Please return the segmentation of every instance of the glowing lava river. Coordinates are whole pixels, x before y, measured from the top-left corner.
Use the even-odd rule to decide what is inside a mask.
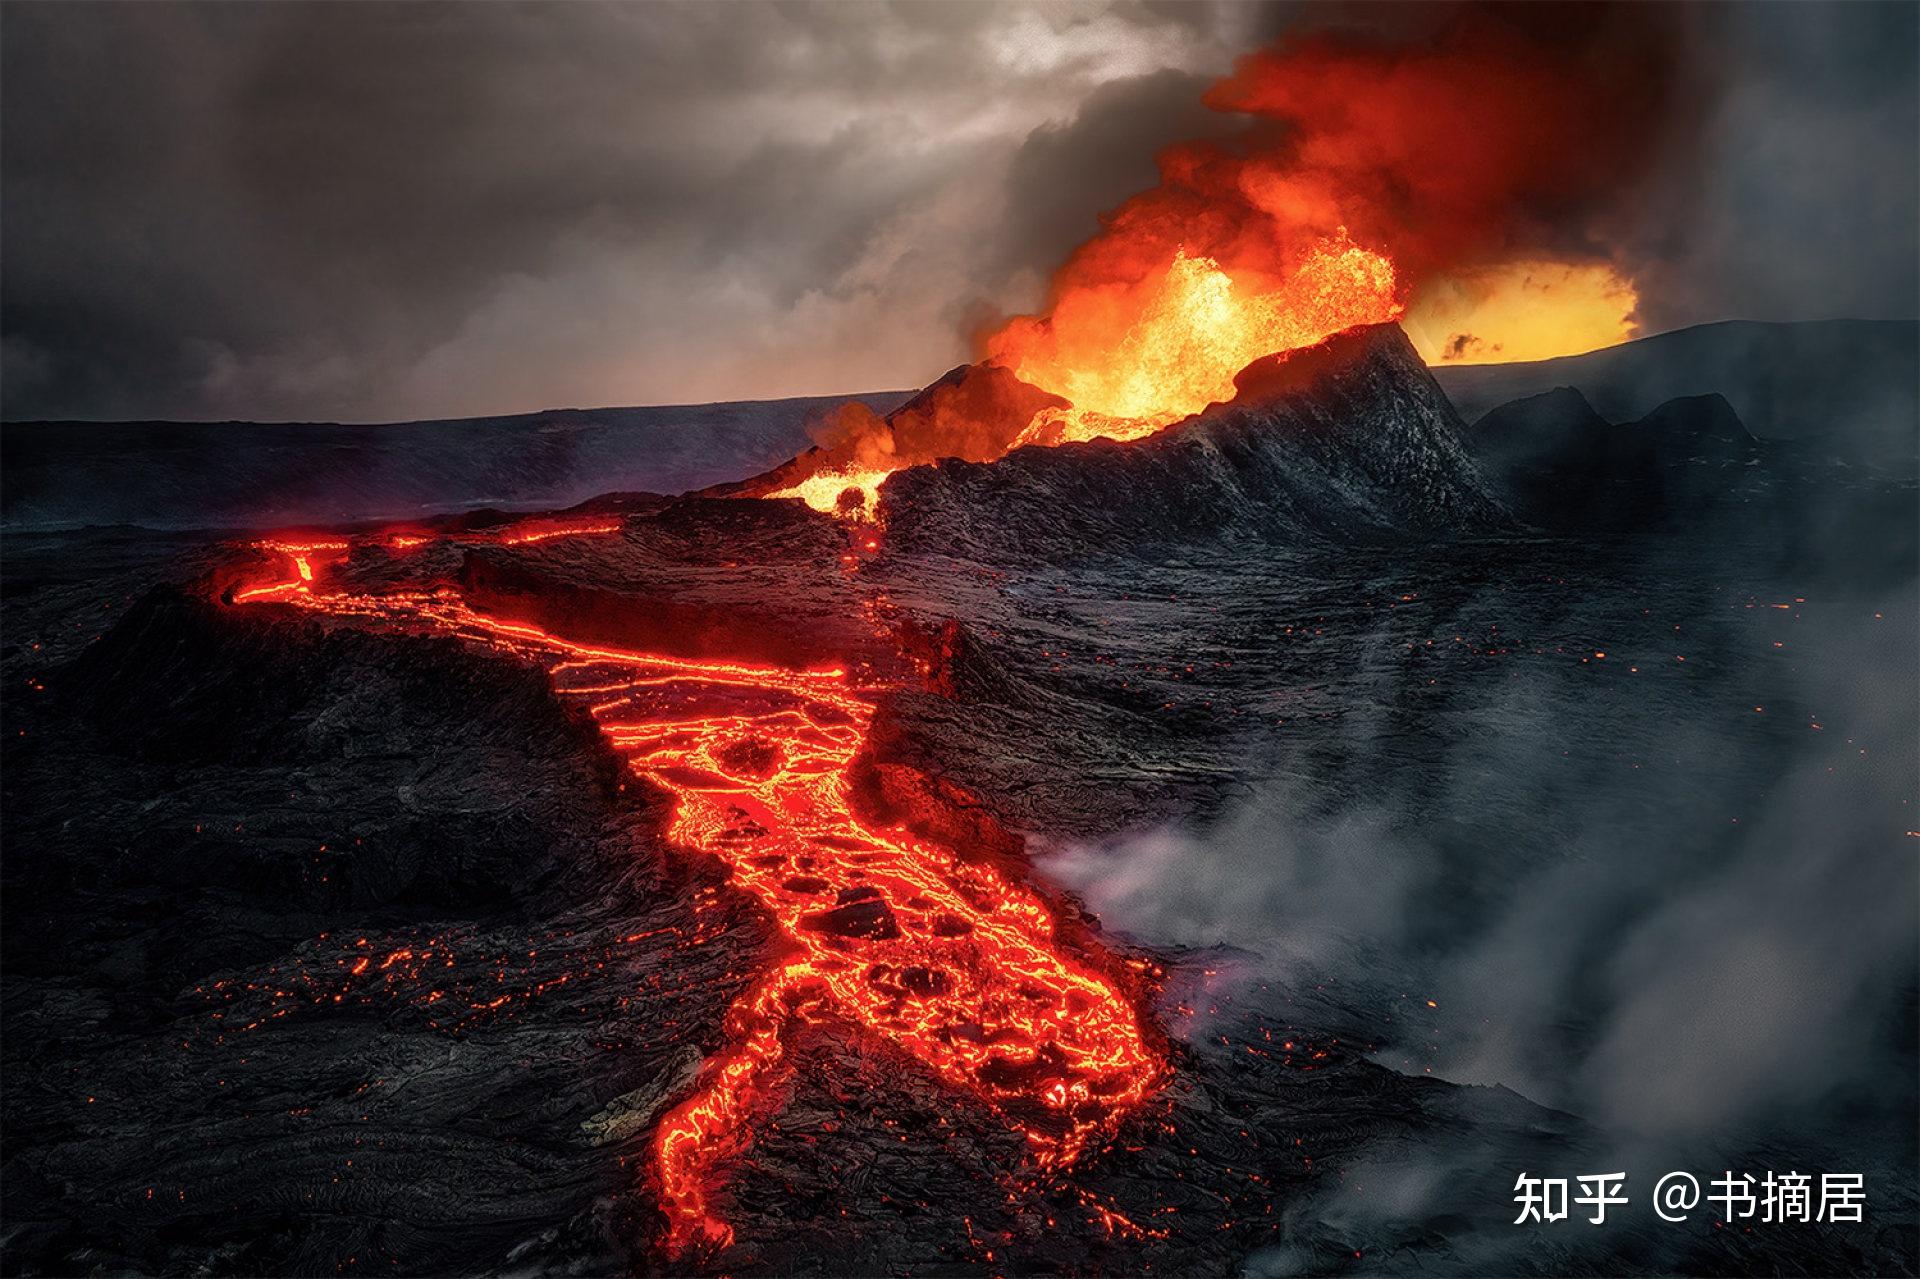
[[[898,1047],[953,1087],[984,1100],[1025,1134],[1041,1168],[1063,1169],[1117,1126],[1157,1086],[1164,1068],[1147,1043],[1134,1007],[1112,981],[1059,945],[1043,901],[985,860],[898,828],[876,828],[854,813],[848,771],[867,744],[875,702],[840,669],[803,670],[586,645],[475,609],[455,588],[359,594],[332,581],[356,544],[326,541],[261,543],[280,561],[280,575],[228,591],[232,604],[294,606],[349,623],[452,636],[547,668],[555,694],[584,708],[632,771],[673,797],[668,839],[684,849],[717,857],[778,922],[782,945],[727,1017],[728,1049],[705,1068],[693,1094],[665,1115],[654,1137],[654,1173],[668,1222],[666,1250],[731,1241],[710,1203],[726,1162],[750,1145],[754,1121],[776,1106],[792,1034],[798,1025],[831,1021]],[[512,542],[614,532],[620,524],[604,522],[484,538]],[[404,534],[367,540],[393,551],[423,544]]]

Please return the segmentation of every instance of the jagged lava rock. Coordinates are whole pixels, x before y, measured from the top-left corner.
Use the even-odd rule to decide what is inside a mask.
[[[1042,409],[1067,406],[1067,401],[1026,382],[1004,367],[983,363],[956,366],[882,417],[863,401],[848,401],[825,420],[820,434],[827,440],[763,474],[705,489],[700,496],[719,497],[763,496],[785,489],[821,470],[866,469],[877,464],[869,454],[877,453],[896,466],[923,465],[947,457],[986,462],[1002,456]]]
[[[881,509],[893,550],[956,554],[988,562],[1070,558],[1082,554],[1226,535],[1297,543],[1363,541],[1470,534],[1507,528],[1511,521],[1461,444],[1459,418],[1397,324],[1351,329],[1316,347],[1264,357],[1236,377],[1237,396],[1146,439],[1123,444],[1105,439],[1046,448],[1023,448],[990,465],[948,460],[896,474],[882,490]]]

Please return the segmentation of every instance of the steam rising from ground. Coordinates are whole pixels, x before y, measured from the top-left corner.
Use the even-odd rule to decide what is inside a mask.
[[[1793,677],[1767,676],[1774,711],[1810,717],[1786,738],[1756,740],[1730,720],[1744,707],[1629,704],[1599,710],[1548,679],[1512,683],[1459,710],[1461,750],[1402,770],[1398,790],[1344,789],[1300,749],[1259,793],[1208,830],[1168,829],[1058,853],[1045,864],[1110,925],[1165,944],[1238,947],[1264,955],[1260,975],[1292,989],[1331,979],[1343,1000],[1389,1040],[1381,1060],[1469,1082],[1503,1083],[1541,1103],[1571,1110],[1623,1138],[1728,1142],[1812,1132],[1830,1108],[1903,1106],[1884,1085],[1910,1073],[1898,1055],[1916,941],[1915,790],[1916,621],[1910,584],[1887,599],[1831,599],[1797,635]],[[1597,733],[1626,755],[1659,743],[1645,763],[1569,784],[1563,759],[1571,740]],[[1385,1014],[1409,991],[1439,1005],[1432,1046]],[[1363,722],[1340,730],[1361,774],[1377,778],[1388,742]],[[1740,699],[1750,672],[1720,682],[1712,700]]]

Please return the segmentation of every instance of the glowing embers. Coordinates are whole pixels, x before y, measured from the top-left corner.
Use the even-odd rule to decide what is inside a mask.
[[[1049,912],[1033,894],[987,865],[965,862],[954,850],[897,829],[871,828],[851,810],[849,770],[867,742],[873,707],[838,670],[808,671],[682,658],[572,643],[535,627],[478,614],[452,591],[360,596],[292,577],[286,582],[234,596],[280,601],[345,619],[451,634],[548,665],[558,694],[585,707],[634,772],[666,790],[676,801],[667,835],[676,843],[718,857],[775,918],[786,942],[779,960],[728,1014],[729,1048],[706,1069],[695,1094],[664,1117],[656,1133],[656,1169],[672,1251],[732,1237],[712,1206],[724,1162],[750,1144],[752,1125],[776,1097],[795,1024],[829,1019],[861,1029],[922,1063],[948,1084],[984,1099],[1026,1135],[1039,1164],[1066,1166],[1150,1093],[1162,1072],[1126,999],[1107,978],[1057,945]]]

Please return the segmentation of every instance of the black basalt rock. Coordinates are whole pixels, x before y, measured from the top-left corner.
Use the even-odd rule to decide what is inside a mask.
[[[1397,325],[1348,330],[1313,348],[1266,357],[1238,375],[1236,396],[1156,435],[1124,444],[1109,440],[1021,449],[990,465],[946,461],[896,474],[881,495],[890,546],[905,552],[958,552],[986,562],[1058,561],[1101,552],[1139,550],[1196,539],[1225,537],[1299,545],[1472,535],[1508,527],[1511,521],[1460,442],[1460,420]]]

